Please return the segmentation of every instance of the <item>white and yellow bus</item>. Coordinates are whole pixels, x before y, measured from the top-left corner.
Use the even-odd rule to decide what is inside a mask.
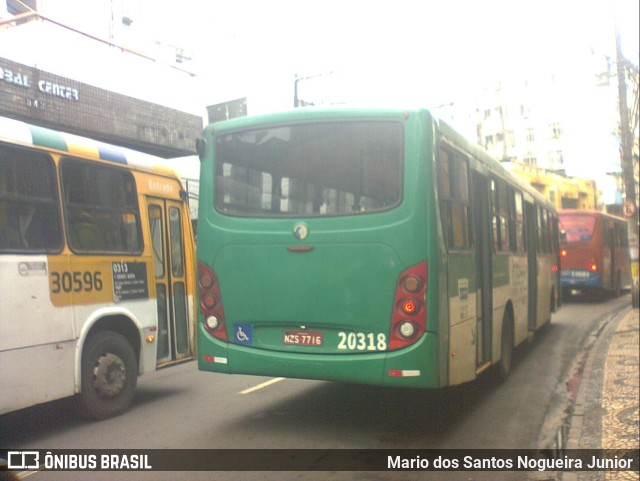
[[[76,394],[82,411],[91,418],[106,418],[126,410],[134,396],[138,375],[194,356],[194,241],[185,192],[178,176],[171,169],[161,166],[161,159],[122,148],[0,117],[0,414]]]

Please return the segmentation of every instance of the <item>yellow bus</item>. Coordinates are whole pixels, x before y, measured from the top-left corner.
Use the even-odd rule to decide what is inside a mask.
[[[122,413],[133,401],[138,375],[194,356],[193,318],[195,310],[194,240],[185,190],[173,170],[162,166],[161,159],[130,150],[0,117],[0,367],[0,414],[57,399],[77,395],[82,413],[97,420]]]

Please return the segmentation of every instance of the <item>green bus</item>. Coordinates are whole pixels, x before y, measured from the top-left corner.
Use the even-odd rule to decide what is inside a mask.
[[[201,166],[197,246],[199,307],[197,328],[198,368],[205,371],[326,380],[393,386],[436,388],[471,381],[493,365],[502,378],[511,370],[513,349],[551,320],[551,314],[559,305],[559,235],[557,215],[552,204],[427,110],[318,109],[314,108],[231,120],[208,125],[197,145]]]

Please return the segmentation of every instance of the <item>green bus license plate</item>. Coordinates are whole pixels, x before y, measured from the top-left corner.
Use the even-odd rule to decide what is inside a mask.
[[[294,345],[322,346],[323,341],[323,332],[318,331],[290,330],[285,332],[283,338],[283,344]]]

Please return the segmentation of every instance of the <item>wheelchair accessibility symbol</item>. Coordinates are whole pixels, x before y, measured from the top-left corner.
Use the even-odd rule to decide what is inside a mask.
[[[239,344],[246,344],[244,345],[252,344],[252,326],[249,324],[235,324],[234,327],[235,338],[235,342]]]

